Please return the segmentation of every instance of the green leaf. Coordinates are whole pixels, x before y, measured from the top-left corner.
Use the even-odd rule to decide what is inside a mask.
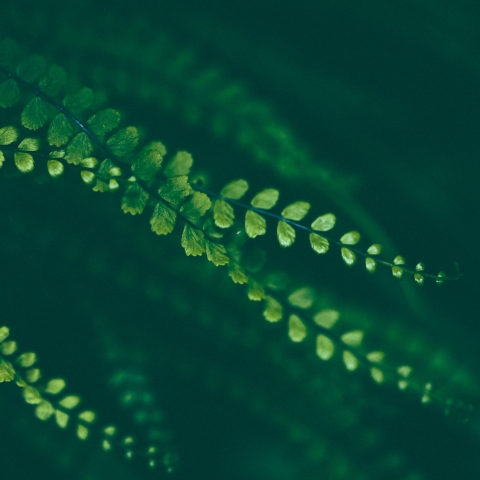
[[[247,294],[249,299],[253,301],[259,301],[266,298],[265,292],[263,286],[259,283],[254,280],[249,279],[248,283],[248,287]]]
[[[89,138],[85,132],[81,132],[74,137],[70,142],[67,147],[66,152],[65,159],[68,163],[76,165],[80,164],[82,160],[89,157],[93,150],[93,146]]]
[[[21,152],[16,152],[14,155],[14,162],[19,171],[23,173],[27,173],[31,172],[34,168],[34,161],[33,157],[29,153]]]
[[[39,89],[46,95],[52,97],[56,97],[64,87],[67,81],[67,75],[66,71],[62,67],[55,65],[51,65],[46,73],[39,81]]]
[[[360,233],[356,231],[346,232],[340,239],[340,242],[343,244],[350,245],[354,245],[358,243],[360,239]]]
[[[360,346],[363,340],[364,332],[360,330],[354,330],[356,331],[351,331],[346,333],[341,336],[341,339],[343,343],[349,346],[355,347]]]
[[[5,157],[2,151],[0,149],[0,168],[2,167],[5,160]]]
[[[243,270],[237,263],[229,262],[229,275],[232,279],[234,283],[243,284],[248,282],[248,278],[244,271]]]
[[[45,60],[42,56],[38,55],[31,55],[24,58],[18,65],[16,70],[17,75],[23,80],[28,83],[32,83],[44,73],[46,66]]]
[[[307,309],[311,307],[315,298],[315,294],[313,290],[309,287],[303,287],[293,292],[288,296],[288,300],[291,305],[303,309]]]
[[[294,243],[296,235],[294,228],[290,225],[283,221],[279,221],[277,227],[277,237],[279,242],[282,247],[289,247]]]
[[[300,318],[296,314],[291,314],[289,318],[288,329],[288,334],[290,338],[293,342],[300,342],[304,340],[307,334],[307,330],[305,325]]]
[[[56,378],[58,379],[53,379],[48,382],[45,388],[45,392],[49,393],[54,395],[59,393],[65,388],[66,384],[64,380],[60,378]]]
[[[36,130],[44,126],[48,119],[49,113],[49,106],[45,101],[38,97],[33,97],[26,106],[21,115],[21,122],[24,127],[31,130]]]
[[[65,114],[60,113],[53,119],[49,126],[47,134],[47,140],[49,144],[59,147],[67,143],[74,132],[74,128],[71,122]]]
[[[310,208],[310,204],[308,202],[298,201],[291,204],[284,209],[281,214],[284,218],[296,221],[302,220],[307,214]]]
[[[162,143],[158,142],[153,142],[144,148],[143,148],[134,161],[131,168],[134,174],[143,180],[148,181],[152,180],[160,170],[164,155],[166,154],[166,150]]]
[[[39,139],[33,138],[26,138],[22,140],[18,146],[18,149],[24,151],[38,151],[40,147],[40,143]]]
[[[63,398],[63,399],[59,401],[59,405],[67,409],[72,409],[76,407],[80,402],[80,398],[78,396],[70,395]]]
[[[216,225],[220,228],[228,228],[233,225],[235,217],[233,207],[225,201],[220,199],[216,199],[214,206],[214,220]]]
[[[133,151],[138,143],[139,136],[138,131],[136,127],[127,127],[119,131],[107,140],[106,144],[109,151],[114,155],[118,157],[122,157]]]
[[[50,175],[54,178],[58,177],[62,175],[64,171],[64,166],[60,161],[56,160],[48,160],[47,164],[47,168]]]
[[[193,164],[193,160],[190,154],[184,151],[180,151],[173,157],[167,165],[164,171],[165,175],[169,177],[183,175],[188,175]]]
[[[111,108],[107,108],[98,112],[90,117],[86,122],[92,132],[96,135],[102,135],[111,131],[116,128],[119,124],[121,116],[119,112]]]
[[[93,93],[91,89],[87,87],[83,87],[77,92],[73,94],[67,94],[63,100],[63,104],[70,112],[74,114],[78,114],[92,105],[93,101]]]
[[[341,248],[341,254],[344,261],[348,266],[353,266],[356,260],[356,256],[354,252],[346,248]]]
[[[383,248],[382,245],[378,244],[373,244],[368,248],[367,253],[371,255],[377,255],[381,254]]]
[[[208,260],[212,262],[216,266],[225,265],[229,263],[229,258],[226,251],[225,247],[221,244],[216,243],[206,240],[206,252]]]
[[[222,189],[220,193],[223,197],[232,198],[230,199],[238,200],[244,196],[249,187],[248,183],[244,179],[240,179],[231,182]]]
[[[197,256],[202,255],[205,251],[205,239],[203,231],[194,228],[187,224],[186,224],[183,231],[181,241],[181,246],[185,249],[186,255]]]
[[[347,370],[352,371],[356,370],[358,368],[359,364],[359,360],[349,351],[344,349],[343,354],[343,361]]]
[[[211,209],[211,201],[209,197],[205,194],[201,192],[194,192],[190,200],[181,207],[181,211],[183,215],[193,221],[197,220],[205,214],[207,210]]]
[[[121,207],[124,212],[134,215],[142,213],[148,199],[149,195],[138,183],[134,182],[127,188],[122,198],[122,203]]]
[[[261,216],[255,212],[249,210],[246,212],[245,223],[245,230],[247,234],[250,238],[254,238],[260,235],[264,235],[266,232],[266,220]]]
[[[369,257],[366,257],[365,262],[366,268],[369,273],[374,273],[376,270],[376,265],[377,265],[375,260]]]
[[[188,196],[193,192],[192,188],[188,182],[188,177],[184,175],[180,176],[168,178],[166,182],[158,192],[161,197],[172,205],[177,206]],[[198,201],[198,198],[194,200]],[[208,205],[206,203],[205,207]]]
[[[316,341],[316,353],[319,358],[323,360],[329,360],[332,356],[334,354],[335,346],[331,339],[324,335],[318,335]]]
[[[323,254],[327,252],[329,248],[329,241],[325,238],[319,235],[314,233],[310,233],[309,237],[311,246],[314,251],[320,254]]]
[[[0,106],[5,108],[14,106],[18,101],[21,97],[21,92],[19,87],[17,83],[14,79],[8,79],[0,84]]]
[[[275,205],[278,200],[279,196],[279,191],[274,189],[265,189],[257,194],[251,201],[251,205],[256,208],[259,208],[265,210],[269,210]]]
[[[311,224],[311,228],[314,230],[319,231],[323,231],[323,232],[331,230],[335,225],[336,221],[336,219],[335,215],[331,213],[327,213],[319,217]]]
[[[159,235],[164,235],[168,234],[172,232],[174,228],[177,216],[177,213],[169,208],[164,204],[162,202],[158,202],[155,206],[150,222],[152,231],[153,231]]]
[[[0,128],[0,145],[8,145],[14,142],[18,139],[19,133],[15,126],[8,126]]]
[[[314,316],[314,320],[316,324],[324,328],[329,329],[333,327],[339,318],[340,316],[339,312],[335,310],[331,309],[323,309]]]
[[[283,315],[283,308],[281,304],[277,300],[270,296],[266,296],[265,303],[265,308],[263,314],[266,320],[270,322],[276,322],[282,319]]]

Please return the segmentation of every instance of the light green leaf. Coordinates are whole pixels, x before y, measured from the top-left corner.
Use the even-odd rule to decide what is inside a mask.
[[[107,108],[98,112],[90,117],[86,122],[92,132],[96,135],[102,135],[111,131],[116,128],[119,124],[121,116],[119,112],[111,108]]]
[[[181,175],[188,175],[193,164],[193,160],[191,156],[188,152],[183,151],[179,151],[167,165],[164,171],[165,175],[169,176],[169,177]]]
[[[370,362],[378,363],[382,362],[383,359],[385,355],[385,353],[381,351],[372,351],[367,354],[366,357]]]
[[[93,183],[96,177],[94,173],[90,171],[84,170],[82,171],[81,172],[81,177],[83,181],[87,184],[89,184]]]
[[[8,327],[4,326],[0,327],[0,343],[4,341],[10,335],[10,331]]]
[[[380,369],[373,367],[370,370],[371,375],[374,381],[379,384],[383,383],[384,379],[384,374]]]
[[[58,177],[62,175],[64,171],[64,166],[60,161],[56,160],[48,160],[47,163],[47,169],[50,175],[54,178]]]
[[[397,266],[393,266],[395,267],[392,267],[392,274],[397,280],[401,280],[403,278],[404,270],[401,268]]]
[[[138,183],[134,182],[127,188],[122,198],[122,203],[121,207],[124,212],[134,215],[142,213],[148,199],[149,195]]]
[[[281,304],[277,300],[270,296],[266,296],[265,303],[265,308],[263,314],[266,320],[270,322],[276,322],[282,319],[283,315],[283,308]]]
[[[382,245],[378,244],[374,244],[370,246],[367,251],[369,255],[377,255],[381,254],[383,248]]]
[[[38,97],[33,97],[29,102],[24,109],[21,114],[21,122],[24,127],[31,130],[36,130],[44,126],[48,119],[49,113],[49,106],[45,101]]]
[[[266,232],[266,222],[264,218],[255,212],[249,210],[246,212],[245,223],[245,230],[247,234],[250,238],[254,238],[260,235],[264,235]]]
[[[65,159],[68,163],[76,165],[80,164],[82,160],[89,157],[93,150],[92,144],[89,138],[85,132],[79,133],[71,140],[66,149]]]
[[[225,247],[221,244],[216,243],[206,240],[206,252],[208,260],[212,262],[216,266],[225,265],[229,263],[229,258],[226,251]]]
[[[289,247],[294,243],[296,235],[294,228],[290,225],[283,221],[279,221],[277,227],[277,237],[279,242],[282,247]]]
[[[186,217],[193,221],[198,219],[204,215],[206,211],[210,209],[212,204],[210,198],[205,194],[201,192],[194,192],[190,200],[181,207],[181,213]]]
[[[166,150],[161,142],[153,142],[144,148],[143,148],[134,161],[131,168],[134,174],[142,180],[149,181],[153,179],[160,170],[161,166]]]
[[[68,409],[72,409],[76,407],[80,402],[80,398],[78,396],[70,395],[63,398],[63,399],[59,401],[59,405],[63,407]]]
[[[329,329],[333,327],[339,318],[340,316],[339,312],[335,310],[331,309],[323,309],[314,316],[314,320],[316,324],[324,328]]]
[[[244,196],[249,187],[248,183],[244,179],[240,179],[231,182],[222,189],[220,193],[223,197],[232,198],[230,199],[238,200]]]
[[[57,424],[60,428],[66,428],[68,424],[69,419],[69,415],[66,413],[56,408],[55,413],[55,420]]]
[[[422,285],[424,284],[425,280],[425,278],[420,274],[416,273],[415,275],[414,273],[414,279],[417,284]]]
[[[343,259],[347,266],[353,266],[356,260],[356,256],[354,252],[346,248],[341,248],[341,254]]]
[[[343,354],[343,361],[348,371],[353,371],[357,369],[359,365],[359,360],[349,351],[344,349]]]
[[[138,144],[139,136],[137,128],[130,126],[132,127],[127,127],[119,131],[107,140],[106,144],[109,151],[114,155],[118,157],[122,157],[133,151]]]
[[[21,152],[16,152],[14,155],[14,162],[19,171],[23,173],[27,173],[31,172],[34,168],[34,161],[33,157],[29,153]]]
[[[374,273],[376,270],[376,265],[377,265],[375,260],[369,257],[368,256],[365,260],[365,262],[366,268],[369,273]]]
[[[355,347],[359,346],[362,342],[363,340],[364,332],[360,330],[354,330],[356,331],[351,331],[346,333],[341,336],[341,341],[342,339],[343,343],[349,346]]]
[[[310,233],[309,237],[311,246],[314,251],[320,254],[323,254],[327,252],[329,248],[329,241],[325,238],[319,235],[314,233]]]
[[[43,400],[35,409],[35,416],[41,420],[43,421],[48,420],[55,411],[55,410],[51,403],[47,401]]]
[[[184,175],[180,176],[174,177],[169,177],[158,193],[161,197],[172,205],[175,206],[179,205],[188,195],[192,194],[193,190],[188,182],[188,177]]]
[[[340,242],[343,244],[350,245],[354,245],[358,243],[360,239],[360,233],[356,231],[346,232],[340,239]]]
[[[310,208],[310,203],[302,201],[298,201],[289,205],[283,210],[281,214],[284,218],[296,221],[302,220],[307,214]]]
[[[0,149],[0,168],[2,167],[5,160],[5,157],[2,151]]]
[[[214,206],[214,220],[216,225],[220,228],[228,228],[233,225],[235,217],[233,207],[225,201],[220,199],[216,199]]]
[[[307,309],[311,307],[315,298],[315,293],[313,289],[309,287],[304,287],[299,289],[298,289],[293,292],[288,296],[288,300],[291,305],[303,309]]]
[[[71,121],[67,117],[64,113],[60,113],[53,119],[49,126],[47,134],[47,139],[49,144],[59,147],[67,143],[74,132],[74,128]]]
[[[205,239],[203,231],[194,228],[187,224],[186,224],[183,231],[181,241],[181,246],[185,249],[186,255],[197,256],[202,255],[205,251]]]
[[[232,279],[234,283],[243,284],[248,282],[248,278],[243,270],[237,263],[229,262],[229,275]]]
[[[13,126],[8,126],[0,128],[0,145],[8,145],[14,142],[18,139],[19,133],[17,129]]]
[[[57,394],[59,393],[65,388],[66,384],[64,380],[60,378],[56,378],[58,379],[53,379],[48,382],[45,388],[45,392],[52,394]]]
[[[23,80],[28,83],[32,83],[44,73],[46,66],[45,60],[42,56],[38,55],[31,55],[24,58],[18,65],[16,70],[17,75]]]
[[[335,225],[336,221],[336,219],[335,215],[331,213],[327,213],[315,219],[311,226],[312,229],[318,231],[323,231],[323,232],[331,230]]]
[[[394,262],[395,265],[404,265],[406,262],[404,258],[404,257],[398,255],[398,256],[395,257]]]
[[[288,334],[290,338],[293,342],[300,342],[304,340],[307,334],[307,330],[305,325],[300,318],[296,314],[291,314],[289,318],[288,329]]]
[[[39,89],[45,94],[51,97],[57,96],[65,85],[67,81],[67,76],[66,71],[62,67],[55,65],[51,65],[46,73],[39,81]]]
[[[249,299],[253,301],[259,301],[265,299],[266,297],[264,289],[262,285],[254,280],[249,279],[248,286],[247,294]]]
[[[331,339],[324,335],[318,335],[316,341],[316,353],[319,358],[323,360],[329,360],[332,356],[334,354],[335,346]]]
[[[15,377],[15,370],[10,362],[5,361],[2,359],[0,359],[0,383],[4,382],[8,382],[12,381]]]
[[[26,138],[22,140],[18,146],[18,149],[24,151],[28,151],[32,152],[34,151],[38,151],[40,147],[40,143],[39,139],[33,138]]]
[[[63,104],[68,110],[74,114],[80,113],[91,106],[93,102],[93,93],[91,89],[87,87],[83,87],[77,92],[73,94],[67,94],[63,100]]]
[[[267,210],[271,209],[275,205],[278,200],[279,196],[279,191],[275,189],[265,189],[257,194],[251,201],[251,205],[256,208]]]
[[[5,108],[14,106],[18,101],[21,97],[21,92],[17,83],[14,79],[8,79],[0,84],[0,106]]]

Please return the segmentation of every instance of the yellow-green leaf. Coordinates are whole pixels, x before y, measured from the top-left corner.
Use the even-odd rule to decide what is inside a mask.
[[[81,172],[81,177],[83,181],[87,184],[92,184],[95,179],[96,178],[94,173],[90,171],[84,170],[82,171]]]
[[[406,263],[405,258],[399,255],[395,257],[394,262],[395,265],[404,265]]]
[[[82,411],[78,416],[78,418],[88,423],[92,423],[95,421],[96,417],[96,416],[95,412],[91,411]]]
[[[352,371],[356,370],[358,368],[359,364],[359,360],[349,351],[344,349],[343,354],[343,361],[347,370]]]
[[[149,195],[136,181],[127,188],[122,198],[122,203],[121,207],[124,212],[134,215],[142,213],[148,199]]]
[[[36,354],[33,352],[26,352],[22,354],[15,361],[21,366],[25,368],[27,368],[31,366],[36,363],[37,359]]]
[[[33,138],[26,138],[22,140],[18,146],[19,151],[20,150],[29,152],[38,151],[40,147],[40,143],[39,139]]]
[[[172,205],[175,206],[179,205],[188,195],[192,194],[193,190],[188,182],[188,177],[183,175],[182,176],[170,177],[158,192],[161,197]],[[194,201],[198,202],[198,198]]]
[[[296,221],[302,220],[307,214],[310,208],[310,203],[302,201],[298,201],[289,205],[283,210],[281,214],[284,218]]]
[[[238,200],[244,196],[249,187],[247,182],[243,179],[239,179],[231,182],[222,189],[220,193],[223,197],[232,198],[230,199]]]
[[[331,339],[324,335],[318,335],[316,341],[316,353],[319,358],[323,360],[329,360],[332,356],[334,354],[335,346]]]
[[[63,407],[68,409],[72,409],[76,407],[80,401],[79,397],[74,395],[70,395],[63,398],[63,399],[59,401],[59,405]]]
[[[33,157],[29,153],[21,152],[16,152],[14,155],[14,162],[19,171],[23,173],[27,173],[31,172],[34,168],[34,161]]]
[[[279,242],[282,247],[289,247],[294,243],[296,235],[294,228],[290,225],[283,221],[279,221],[277,227],[277,237]]]
[[[341,337],[342,342],[349,346],[355,347],[360,345],[362,342],[364,334],[364,332],[360,330],[354,330],[356,331],[351,331],[344,334]]]
[[[66,384],[64,380],[60,378],[56,378],[58,379],[53,379],[48,382],[45,388],[46,393],[57,394],[59,393],[65,388]]]
[[[329,329],[333,327],[339,318],[340,316],[339,312],[335,310],[331,309],[323,309],[314,316],[315,323],[324,328]]]
[[[0,84],[0,106],[4,108],[12,107],[17,103],[21,96],[21,92],[19,87],[17,83],[14,79],[8,79]]]
[[[116,128],[119,124],[121,116],[119,112],[111,108],[107,108],[98,112],[90,117],[86,122],[92,132],[96,135],[102,135],[111,131]]]
[[[21,122],[24,127],[31,130],[36,130],[44,126],[48,119],[49,113],[49,107],[47,103],[42,99],[38,97],[33,97],[29,102],[24,109],[21,114]]]
[[[384,373],[379,369],[375,367],[372,367],[370,370],[371,375],[373,379],[376,383],[383,383],[384,379]]]
[[[327,252],[329,248],[329,241],[325,238],[319,235],[314,233],[310,233],[309,238],[312,249],[316,252],[320,254],[323,254]]]
[[[81,132],[76,135],[70,142],[67,147],[66,152],[65,159],[68,163],[76,165],[80,164],[82,160],[89,157],[93,150],[92,144],[90,140],[85,132]]]
[[[266,298],[265,291],[262,285],[254,280],[249,280],[247,294],[249,299],[255,301],[259,301]]]
[[[376,261],[373,259],[369,257],[368,256],[365,260],[365,262],[366,268],[369,273],[374,273],[376,270]]]
[[[288,300],[291,305],[303,309],[307,309],[311,307],[315,298],[315,293],[312,288],[308,287],[304,287],[295,291],[288,296]]]
[[[225,265],[229,263],[229,258],[226,251],[225,247],[221,244],[216,243],[206,240],[206,249],[207,259],[212,262],[216,266]]]
[[[228,228],[233,225],[235,217],[233,207],[225,201],[220,199],[216,199],[214,206],[214,220],[216,225],[220,228]]]
[[[299,342],[303,341],[307,334],[307,330],[305,325],[300,318],[296,314],[291,314],[289,318],[288,329],[288,334],[290,338],[293,342]]]
[[[417,284],[422,285],[424,284],[425,278],[421,275],[417,273],[415,274],[414,275],[414,279]]]
[[[166,150],[161,142],[152,142],[147,147],[143,148],[134,161],[131,168],[134,174],[142,180],[149,181],[153,179],[160,170],[164,155],[166,154]]]
[[[170,161],[167,165],[164,171],[165,175],[169,176],[169,177],[181,175],[188,175],[193,164],[193,159],[189,153],[184,151],[179,151]]]
[[[81,424],[78,424],[77,427],[77,433],[76,431],[77,436],[80,440],[84,440],[88,437],[89,431],[87,427]]]
[[[183,231],[181,241],[181,246],[185,249],[186,255],[197,256],[202,255],[205,251],[205,239],[203,231],[194,228],[187,224],[186,224]]]
[[[341,254],[343,259],[347,266],[353,266],[356,260],[356,256],[354,252],[346,248],[341,248]]]
[[[50,175],[54,178],[58,177],[62,175],[64,171],[64,166],[60,161],[56,160],[48,160],[47,163],[47,169]]]
[[[118,157],[122,157],[133,151],[138,144],[139,136],[137,128],[131,126],[123,129],[119,131],[112,136],[107,140],[106,145],[109,151],[114,155]]]
[[[161,202],[158,202],[155,206],[150,222],[152,231],[153,231],[159,235],[164,235],[168,234],[172,232],[174,228],[177,216],[177,213],[171,209]]]
[[[50,402],[43,400],[39,403],[35,409],[35,416],[41,420],[44,421],[51,417],[51,416],[55,411],[55,410]]]
[[[42,398],[38,390],[35,388],[31,386],[27,386],[23,389],[22,393],[26,403],[31,404],[38,404],[42,402]]]
[[[354,245],[358,243],[360,239],[360,235],[359,232],[355,231],[345,233],[340,239],[340,242],[343,244],[350,245]]]
[[[244,271],[243,270],[237,263],[229,262],[229,275],[232,279],[234,283],[243,284],[248,282],[248,278]]]
[[[60,428],[66,428],[68,424],[69,419],[69,415],[66,413],[60,410],[55,410],[55,420],[57,424]]]
[[[272,208],[276,203],[279,197],[279,191],[275,189],[269,189],[265,189],[257,194],[251,201],[251,205],[256,208],[267,210]]]
[[[370,246],[367,251],[369,255],[377,255],[381,254],[383,248],[382,245],[378,244],[374,244]]]
[[[0,383],[4,382],[8,382],[12,381],[15,377],[15,370],[10,362],[5,361],[2,359],[0,359]]]
[[[250,238],[254,238],[260,235],[264,235],[266,232],[266,220],[260,215],[255,212],[249,210],[246,212],[245,223],[245,230],[247,234]]]
[[[1,326],[3,327],[0,327],[0,343],[4,341],[9,336],[10,332],[9,333],[9,328],[5,326]]]
[[[19,134],[17,129],[13,126],[8,126],[0,128],[0,145],[8,145],[14,142],[18,139]]]
[[[277,300],[272,297],[267,295],[265,299],[265,308],[263,312],[265,319],[270,322],[276,322],[282,319],[283,315],[283,308],[281,304]]]
[[[197,220],[203,216],[210,209],[212,205],[210,198],[204,193],[195,191],[189,201],[181,206],[181,213],[186,217],[193,221]]]
[[[82,87],[78,92],[71,94],[66,95],[63,101],[63,105],[71,112],[77,114],[88,108],[92,105],[93,101],[93,93],[91,89],[87,87]]]
[[[311,227],[314,230],[319,231],[323,231],[323,232],[331,230],[335,225],[336,221],[336,219],[335,215],[331,213],[328,213],[321,216],[320,216],[312,222]]]
[[[385,353],[381,351],[372,351],[367,354],[366,357],[370,362],[378,363],[382,362],[383,359],[385,355]]]
[[[71,121],[67,117],[64,113],[60,113],[53,119],[49,126],[47,134],[47,139],[49,144],[59,147],[67,143],[74,132],[74,128]]]
[[[45,94],[51,97],[57,96],[65,85],[67,80],[67,76],[66,71],[62,67],[55,65],[51,65],[44,76],[39,80],[39,89]]]
[[[392,274],[396,279],[401,280],[404,272],[403,269],[397,266],[393,266],[395,267],[392,267]]]

